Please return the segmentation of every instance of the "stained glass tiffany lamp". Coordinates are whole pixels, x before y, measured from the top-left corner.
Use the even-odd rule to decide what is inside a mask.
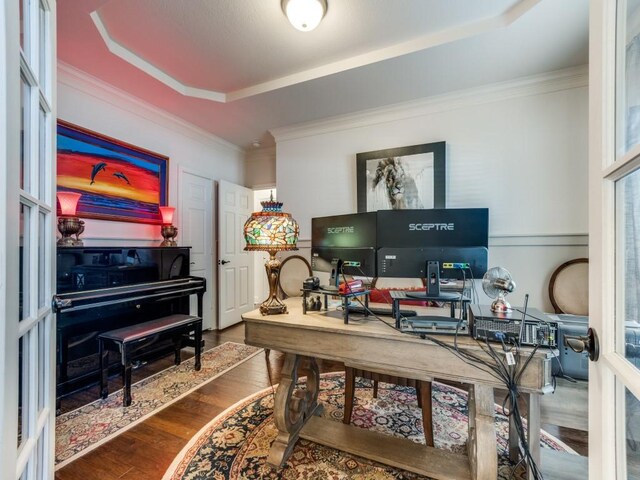
[[[246,243],[245,250],[252,251],[266,251],[270,253],[270,258],[265,265],[269,286],[269,297],[260,305],[260,310],[263,315],[287,313],[287,308],[277,297],[277,288],[280,271],[280,262],[275,256],[278,251],[291,250],[297,250],[296,244],[299,232],[298,224],[289,213],[282,212],[282,202],[274,201],[272,194],[270,200],[261,202],[263,210],[259,212],[254,212],[244,225],[244,234]]]

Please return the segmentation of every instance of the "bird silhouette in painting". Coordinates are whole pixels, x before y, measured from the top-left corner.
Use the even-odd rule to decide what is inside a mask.
[[[114,176],[127,182],[127,184],[131,185],[130,181],[128,179],[124,173],[120,172],[115,172],[117,173],[113,173],[113,177]]]
[[[99,163],[95,164],[92,169],[90,186],[91,185],[95,183],[95,178],[99,172],[106,169],[107,164],[103,162]]]

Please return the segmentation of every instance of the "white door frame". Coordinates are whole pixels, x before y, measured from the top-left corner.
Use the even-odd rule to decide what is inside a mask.
[[[215,218],[216,212],[215,189],[215,180],[211,174],[180,165],[178,167],[178,177],[177,190],[178,194],[177,203],[178,208],[179,232],[184,232],[183,225],[183,217],[182,213],[184,207],[182,185],[185,173],[205,179],[211,182],[211,198],[210,198],[212,217],[211,221],[212,227],[210,234],[211,236],[211,253],[212,257],[211,274],[211,278],[207,280],[207,289],[210,293],[214,330],[218,322],[217,298],[215,294],[217,287],[217,280],[216,235],[216,223]],[[180,234],[177,238],[180,239]]]

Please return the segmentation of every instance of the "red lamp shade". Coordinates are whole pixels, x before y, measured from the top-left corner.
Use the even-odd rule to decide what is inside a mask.
[[[77,206],[79,200],[81,196],[81,193],[69,192],[57,192],[57,198],[59,202],[62,216],[68,216],[72,217],[76,216]]]
[[[165,225],[171,225],[173,221],[174,211],[175,213],[175,207],[163,206],[159,208],[162,218],[162,224]]]

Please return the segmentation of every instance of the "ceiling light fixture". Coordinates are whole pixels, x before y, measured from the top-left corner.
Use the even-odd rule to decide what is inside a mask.
[[[327,9],[327,4],[326,0],[282,0],[282,8],[291,24],[298,30],[306,32],[314,30],[319,24],[326,13]]]

